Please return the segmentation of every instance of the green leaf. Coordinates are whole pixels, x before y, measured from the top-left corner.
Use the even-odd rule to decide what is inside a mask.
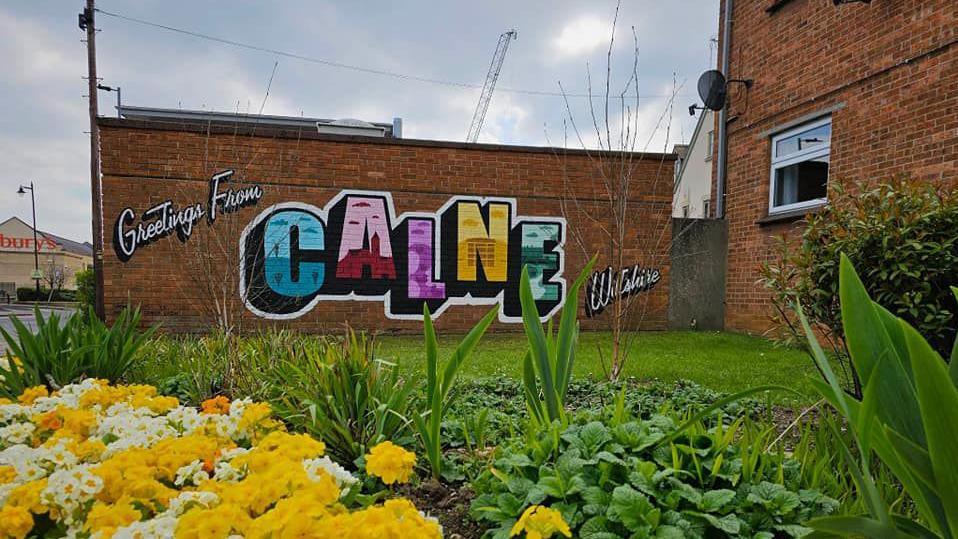
[[[603,516],[595,516],[585,521],[578,531],[579,536],[583,539],[621,539],[620,536],[610,531],[610,525],[608,519]]]
[[[719,517],[706,513],[687,511],[686,514],[697,517],[705,521],[710,526],[732,536],[736,536],[741,532],[742,520],[734,514],[730,514],[722,517]]]
[[[924,443],[924,433],[918,420],[919,414],[915,390],[904,364],[908,360],[899,356],[874,303],[870,299],[864,286],[847,257],[842,255],[840,269],[840,290],[842,318],[849,350],[865,389],[875,383],[873,390],[877,403],[876,414],[880,420],[919,445]],[[873,379],[871,374],[877,370],[882,374]],[[868,439],[858,440],[868,448]]]
[[[494,307],[470,330],[457,347],[448,363],[444,372],[442,383],[442,399],[445,400],[452,387],[454,379],[461,365],[470,354],[493,321],[495,320],[498,311],[498,307]]]
[[[956,335],[951,354],[949,372],[953,385],[958,386],[958,335]],[[951,290],[957,302],[958,302],[958,287],[952,286]]]
[[[531,288],[531,283],[528,272],[528,268],[524,266],[521,273],[520,282],[520,301],[524,328],[533,358],[538,368],[548,419],[552,421],[560,417],[560,413],[556,382],[552,367],[552,361],[549,354],[549,349]]]
[[[892,526],[865,516],[833,516],[810,520],[805,524],[813,529],[834,534],[858,536],[862,535],[875,539],[897,539],[901,537],[898,531]]]
[[[574,361],[576,338],[578,332],[577,321],[579,289],[590,274],[597,257],[593,257],[582,270],[567,292],[565,301],[561,311],[556,350],[556,375],[558,395],[559,399],[564,402],[566,396],[568,383],[571,376]]]
[[[627,485],[620,485],[613,490],[611,502],[607,514],[610,520],[620,522],[631,531],[638,531],[646,527],[654,528],[657,524],[661,515],[659,510],[654,508],[646,496]]]
[[[933,490],[935,487],[935,480],[930,457],[926,449],[915,444],[889,427],[884,427],[885,434],[890,444],[899,455],[902,462],[907,464],[916,477],[922,481]]]
[[[735,492],[727,489],[722,489],[718,490],[711,490],[704,493],[701,500],[698,505],[700,510],[708,512],[717,512],[732,501],[735,496]]]
[[[958,531],[958,468],[955,464],[958,459],[958,390],[951,381],[942,359],[918,333],[909,325],[903,324],[914,369],[922,422],[926,431],[928,452],[931,461],[939,496],[944,507],[947,523],[939,523],[944,527]]]
[[[582,490],[582,497],[585,503],[583,506],[583,512],[588,515],[592,515],[603,514],[611,501],[612,497],[611,493],[597,486],[589,486]]]

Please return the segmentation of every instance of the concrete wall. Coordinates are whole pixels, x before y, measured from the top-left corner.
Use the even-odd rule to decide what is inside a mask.
[[[691,219],[673,218],[670,291],[668,315],[670,329],[724,330],[725,310],[724,293],[726,277],[727,221],[715,219]]]

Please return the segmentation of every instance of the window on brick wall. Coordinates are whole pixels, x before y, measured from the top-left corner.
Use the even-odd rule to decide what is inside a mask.
[[[825,204],[827,200],[827,182],[830,157],[831,117],[801,125],[773,136],[771,143],[771,169],[769,207],[770,214],[812,207]]]

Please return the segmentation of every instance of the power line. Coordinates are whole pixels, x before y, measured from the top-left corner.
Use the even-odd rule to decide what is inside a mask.
[[[219,37],[158,23],[96,8],[96,12],[118,19],[179,34],[240,48],[298,60],[310,63],[375,75],[390,77],[398,79],[465,89],[481,89],[483,85],[418,76],[393,71],[370,68],[307,56],[300,54]],[[498,88],[497,91],[532,96],[565,97],[582,98],[605,98],[602,94],[573,93],[565,94],[555,91],[508,88]],[[648,95],[640,95],[641,98],[664,98],[673,97],[669,94],[652,94]]]

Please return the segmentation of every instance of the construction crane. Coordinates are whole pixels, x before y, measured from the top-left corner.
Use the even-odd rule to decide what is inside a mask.
[[[501,34],[496,47],[477,106],[475,110],[466,140],[468,142],[476,142],[478,138],[498,78],[511,40],[517,38],[517,32],[514,28]]]

